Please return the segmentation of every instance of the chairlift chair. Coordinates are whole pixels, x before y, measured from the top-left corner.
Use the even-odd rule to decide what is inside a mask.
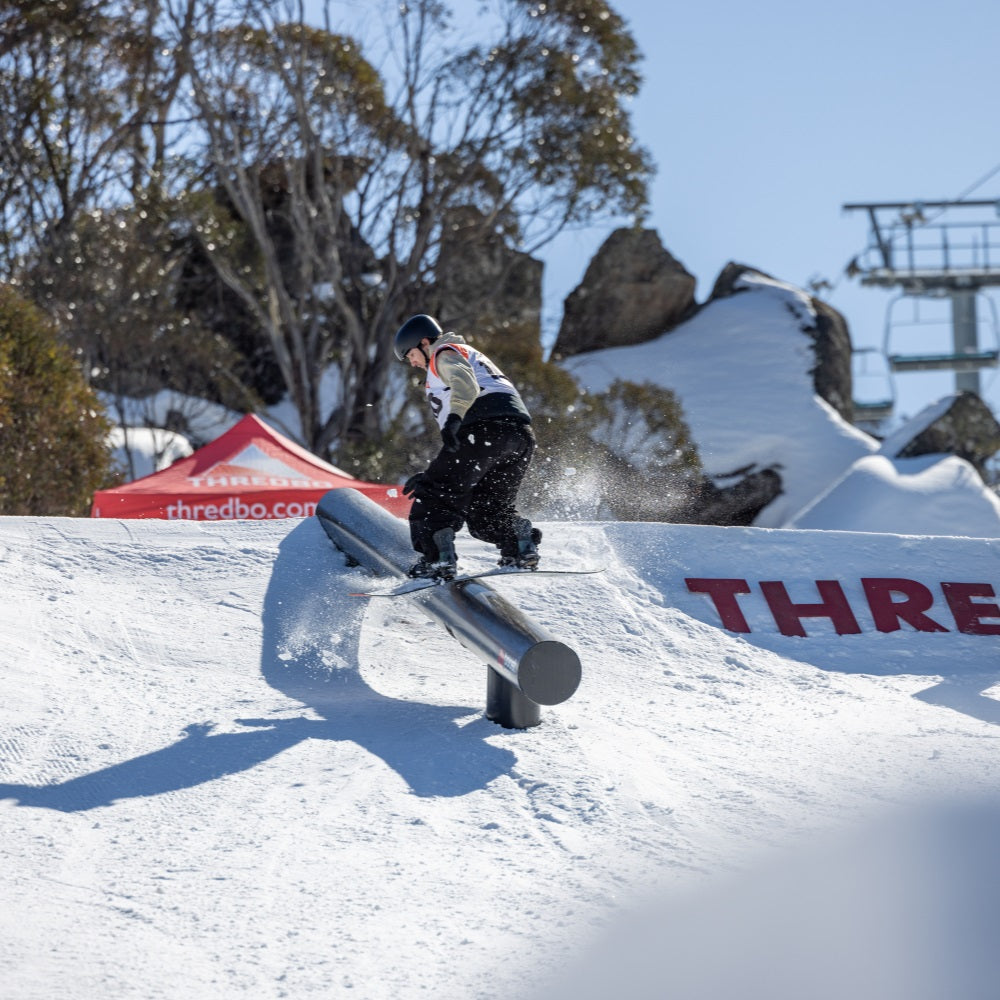
[[[977,303],[986,303],[988,322],[977,322],[977,334],[987,334],[987,344],[972,349],[931,352],[904,353],[897,348],[903,327],[937,327],[953,322],[948,320],[919,320],[919,297],[907,292],[894,297],[887,307],[883,351],[891,371],[899,373],[921,371],[952,371],[956,373],[978,372],[983,369],[997,367],[1000,357],[997,312],[995,303],[991,297],[977,290],[973,293]],[[915,319],[909,322],[899,322],[894,315],[895,308],[904,298],[913,304]]]
[[[890,371],[875,372],[869,371],[868,360],[872,356],[880,353],[876,347],[853,348],[852,353],[862,359],[859,369],[853,373],[852,379],[857,395],[862,397],[852,399],[854,423],[876,423],[892,416],[895,406],[895,388],[893,379]],[[868,389],[876,382],[882,390],[881,394],[868,398]],[[864,384],[865,390],[857,393]]]

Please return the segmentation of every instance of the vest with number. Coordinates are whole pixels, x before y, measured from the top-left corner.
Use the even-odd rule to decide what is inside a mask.
[[[450,388],[438,374],[436,362],[438,356],[442,351],[451,350],[457,351],[470,363],[479,388],[479,394],[463,419],[464,425],[490,419],[507,419],[530,424],[530,416],[514,384],[481,352],[464,343],[447,341],[432,345],[427,370],[425,387],[428,402],[439,426],[443,427],[450,413]]]

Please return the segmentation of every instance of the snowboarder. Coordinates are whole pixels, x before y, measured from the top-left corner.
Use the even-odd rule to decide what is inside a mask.
[[[408,478],[402,492],[413,499],[409,520],[412,545],[421,557],[409,571],[410,577],[453,578],[456,572],[455,533],[466,523],[472,536],[497,546],[500,551],[499,565],[530,569],[538,567],[541,532],[516,510],[517,493],[536,446],[530,415],[514,384],[481,352],[468,345],[460,335],[444,331],[434,318],[422,313],[407,320],[396,333],[394,347],[396,358],[426,371],[426,396],[441,432],[442,448],[425,471]]]

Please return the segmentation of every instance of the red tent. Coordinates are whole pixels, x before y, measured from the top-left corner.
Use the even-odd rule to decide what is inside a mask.
[[[247,415],[227,432],[189,456],[156,473],[94,495],[91,517],[207,520],[262,519],[311,516],[315,511],[317,501],[329,490],[346,486],[355,488],[396,515],[405,516],[411,504],[397,487],[358,481],[273,430],[254,415]]]

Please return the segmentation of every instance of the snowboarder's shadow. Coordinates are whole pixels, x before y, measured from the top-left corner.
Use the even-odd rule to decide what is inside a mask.
[[[480,788],[512,769],[516,759],[511,749],[490,745],[485,738],[502,732],[474,706],[426,704],[387,697],[373,690],[361,676],[357,645],[365,604],[344,594],[340,558],[313,518],[293,529],[281,544],[266,594],[262,619],[261,673],[267,683],[308,710],[289,717],[286,704],[274,718],[235,720],[237,731],[219,732],[213,723],[197,722],[185,727],[182,737],[171,745],[91,773],[44,787],[0,783],[0,799],[15,799],[19,804],[72,812],[104,806],[123,799],[149,797],[196,786],[255,767],[306,740],[351,741],[384,760],[418,796],[459,796]],[[336,755],[331,753],[331,769],[336,768]]]

